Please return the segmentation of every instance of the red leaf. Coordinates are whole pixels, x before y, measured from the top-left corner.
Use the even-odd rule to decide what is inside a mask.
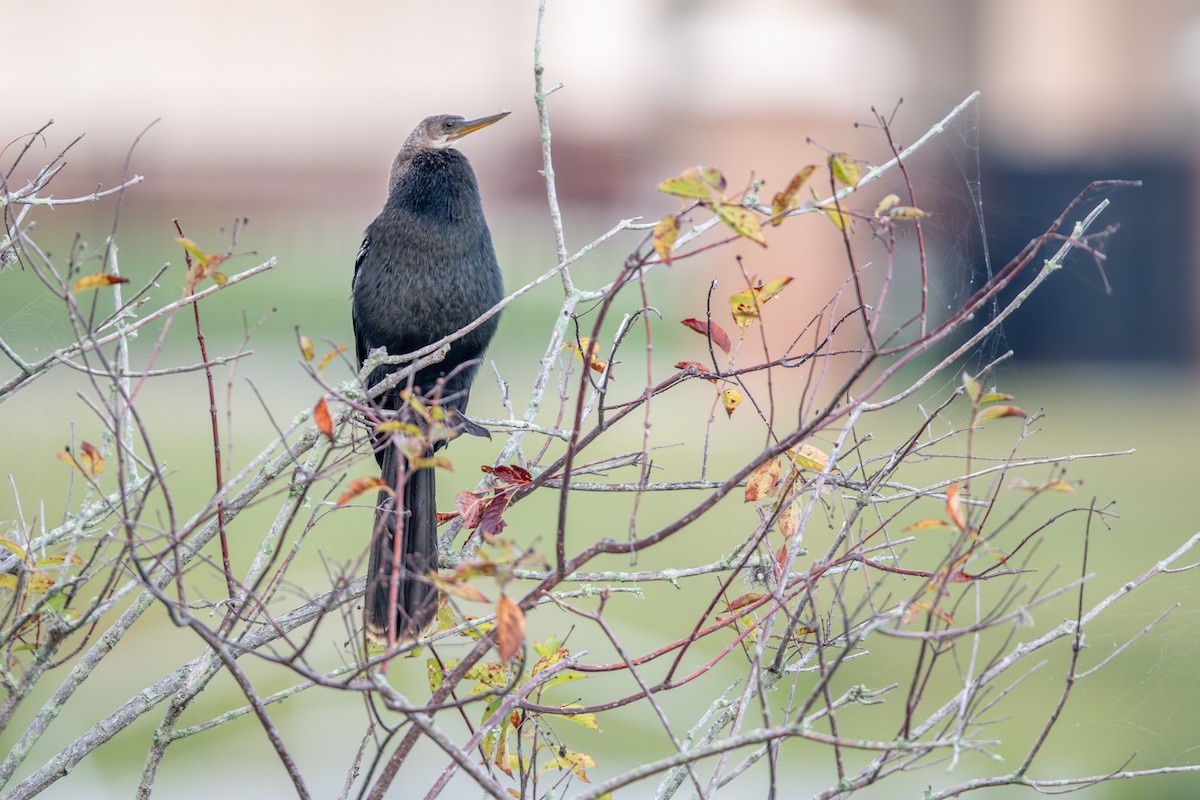
[[[525,469],[517,465],[504,465],[497,467],[491,467],[486,465],[481,467],[482,472],[493,475],[499,480],[510,485],[519,485],[529,483],[532,479],[532,475]]]
[[[495,495],[482,511],[479,527],[481,533],[489,542],[500,534],[505,526],[502,516],[510,501],[511,497],[507,492]]]
[[[484,508],[484,499],[469,491],[462,491],[455,497],[455,505],[462,518],[463,524],[467,529],[475,529],[479,524]]]
[[[717,323],[712,323],[698,320],[694,318],[689,318],[681,321],[684,325],[708,338],[727,355],[731,352],[731,341],[727,332]]]
[[[739,596],[728,603],[728,611],[735,611],[760,600],[767,595],[759,593],[750,593]]]

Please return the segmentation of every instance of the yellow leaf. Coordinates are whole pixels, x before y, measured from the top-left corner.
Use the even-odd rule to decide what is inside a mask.
[[[767,244],[762,232],[760,222],[753,212],[743,207],[731,205],[719,205],[718,210],[718,215],[730,228],[740,235],[749,239],[766,248]]]
[[[777,485],[781,471],[781,460],[776,457],[758,466],[747,479],[744,497],[746,502],[756,502],[769,494]]]
[[[851,217],[845,212],[840,210],[834,205],[830,205],[819,208],[820,212],[830,220],[839,231],[845,232],[850,225]]]
[[[903,528],[901,532],[907,532],[945,528],[950,528],[950,524],[944,520],[931,518],[919,521]]]
[[[311,362],[314,355],[314,346],[313,341],[308,337],[301,334],[299,341],[302,354],[306,362]]]
[[[765,284],[752,287],[731,297],[730,301],[733,317],[740,328],[744,329],[758,319],[761,306],[773,298],[793,280],[790,276],[780,276],[769,281]]]
[[[600,731],[595,713],[587,712],[588,713],[570,714],[561,714],[565,719],[592,730],[598,732]],[[565,709],[579,708],[579,704],[569,704],[559,707]]]
[[[978,404],[981,405],[998,402],[1005,402],[1015,399],[1012,395],[994,391],[984,393],[984,394],[978,398]]]
[[[923,218],[927,216],[926,212],[918,208],[911,206],[895,206],[888,215],[889,219],[907,220]]]
[[[828,461],[828,457],[823,451],[809,444],[803,444],[789,452],[798,467],[818,472],[823,471]]]
[[[208,261],[208,256],[202,251],[198,247],[193,241],[187,238],[179,238],[175,241],[186,249],[195,261],[204,262]]]
[[[82,559],[77,555],[71,555],[69,558],[65,555],[57,555],[55,556],[47,556],[39,558],[36,563],[37,566],[52,565],[62,565],[68,563],[75,565],[84,563]]]
[[[689,198],[708,199],[712,196],[709,187],[699,180],[685,177],[677,177],[662,181],[657,188],[660,192]]]
[[[415,456],[410,459],[412,468],[436,468],[448,471],[453,471],[452,462],[445,456],[440,455],[432,457],[423,457]]]
[[[420,427],[413,423],[397,420],[389,420],[375,426],[374,430],[376,434],[393,433],[418,437],[422,435],[422,431]]]
[[[124,277],[106,273],[98,273],[79,278],[75,283],[72,290],[77,293],[82,291],[94,289],[117,284],[127,283],[129,279]]]
[[[653,248],[664,263],[670,264],[673,256],[673,247],[679,232],[679,215],[669,214],[659,220],[654,229],[652,236]]]
[[[892,192],[881,199],[875,210],[875,214],[876,218],[880,218],[887,214],[889,210],[898,205],[900,201],[900,197]]]
[[[828,158],[830,169],[834,177],[840,182],[849,186],[856,186],[861,178],[861,170],[859,164],[846,153],[835,153]]]
[[[721,401],[727,413],[727,416],[731,416],[733,412],[741,402],[743,398],[741,392],[733,388],[722,391],[720,395]]]
[[[697,166],[686,169],[683,173],[681,177],[691,180],[702,182],[723,193],[727,185],[726,180],[721,170],[712,166]]]
[[[14,554],[24,562],[28,564],[30,563],[27,557],[25,550],[17,544],[6,538],[0,536],[0,546],[8,550]]]
[[[549,758],[541,769],[539,774],[551,769],[568,769],[576,775],[583,782],[590,783],[585,772],[585,768],[593,768],[597,765],[592,757],[584,753],[575,752],[562,748],[553,757]]]

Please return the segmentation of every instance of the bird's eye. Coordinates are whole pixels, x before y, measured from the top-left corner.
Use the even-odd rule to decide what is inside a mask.
[[[444,129],[449,130],[453,129],[455,126],[455,122],[452,120],[446,120],[443,124]]]

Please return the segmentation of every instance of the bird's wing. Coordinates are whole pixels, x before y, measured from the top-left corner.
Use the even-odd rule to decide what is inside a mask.
[[[352,279],[351,293],[354,293],[360,269],[369,252],[371,240],[369,235],[365,235],[357,254],[354,266],[354,273]],[[352,321],[354,332],[358,364],[360,368],[369,351],[368,345],[363,339],[358,329],[358,322],[356,317],[352,312]]]

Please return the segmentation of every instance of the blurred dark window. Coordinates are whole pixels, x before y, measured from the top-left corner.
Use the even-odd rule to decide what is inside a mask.
[[[1194,319],[1195,288],[1194,229],[1198,222],[1193,203],[1190,171],[1177,162],[1112,161],[1104,165],[1064,166],[1034,170],[998,160],[983,164],[982,186],[990,248],[995,268],[1041,232],[1079,191],[1095,178],[1141,179],[1144,187],[1103,192],[1077,208],[1062,228],[1066,232],[1105,195],[1114,201],[1098,220],[1095,229],[1117,222],[1121,228],[1107,243],[1104,268],[1114,292],[1106,294],[1091,257],[1078,251],[1005,325],[1007,342],[1021,359],[1184,362],[1196,358]],[[1029,268],[1036,269],[1055,249],[1047,246]],[[1011,298],[1020,288],[1010,290],[1002,300]]]

